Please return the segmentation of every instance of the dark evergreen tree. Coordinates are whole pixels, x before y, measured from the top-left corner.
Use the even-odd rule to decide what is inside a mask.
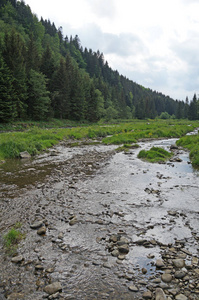
[[[32,69],[30,71],[30,76],[28,84],[28,115],[31,119],[36,120],[46,120],[49,115],[50,106],[50,102],[49,93],[46,88],[46,80],[45,75],[36,71]]]
[[[27,85],[25,67],[25,46],[23,41],[19,34],[13,29],[10,34],[6,33],[5,35],[4,44],[3,57],[7,66],[8,66],[14,79],[13,81],[13,85],[16,97],[15,98],[15,104],[17,111],[17,117],[19,118],[24,117],[26,110],[27,89]]]
[[[66,65],[64,60],[63,57],[60,61],[60,63],[59,68],[56,70],[53,81],[54,89],[52,100],[53,109],[55,113],[55,116],[61,119],[66,118],[66,119],[70,117],[70,90],[69,77],[66,69]]]
[[[2,57],[0,55],[0,122],[8,122],[13,121],[16,116],[16,108],[14,103],[15,93],[13,87],[13,83],[14,79],[10,71],[4,62]]]
[[[197,99],[196,94],[194,94],[193,99],[190,103],[189,109],[188,116],[190,120],[197,120],[198,118],[198,110]]]

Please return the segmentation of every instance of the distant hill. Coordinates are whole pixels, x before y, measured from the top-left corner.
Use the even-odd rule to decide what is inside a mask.
[[[134,118],[142,119],[147,118],[154,118],[164,113],[178,117],[187,117],[190,104],[175,100],[158,92],[145,88],[111,69],[100,51],[95,52],[91,49],[83,48],[78,36],[73,37],[63,36],[62,30],[49,20],[39,19],[32,13],[31,8],[23,1],[9,0],[11,1],[0,0],[0,123],[17,119],[43,120],[53,117],[63,119],[97,121],[101,118],[108,120],[115,118],[129,119]]]

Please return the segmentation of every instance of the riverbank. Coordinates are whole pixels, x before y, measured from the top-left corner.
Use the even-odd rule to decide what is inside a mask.
[[[0,228],[2,236],[17,223],[22,223],[21,231],[27,236],[20,243],[14,260],[5,254],[1,240],[1,273],[2,282],[0,289],[2,297],[9,299],[42,299],[46,296],[50,299],[155,299],[157,293],[161,293],[168,299],[198,299],[198,226],[199,222],[198,205],[198,174],[188,162],[187,152],[177,149],[175,154],[181,158],[182,162],[169,162],[165,164],[150,164],[137,159],[137,155],[140,149],[147,149],[153,146],[160,146],[168,149],[176,140],[159,140],[148,142],[142,142],[139,149],[131,149],[127,152],[114,153],[116,146],[92,145],[70,148],[63,144],[29,161],[23,162],[13,170],[3,169],[3,178],[8,177],[1,192]],[[49,287],[52,282],[57,284]]]

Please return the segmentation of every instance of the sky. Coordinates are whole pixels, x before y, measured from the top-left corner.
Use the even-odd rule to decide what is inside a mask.
[[[29,5],[32,11],[40,19],[41,16],[55,23],[56,28],[62,27],[64,38],[67,34],[68,37],[77,35],[80,39],[82,47],[103,53],[105,60],[113,70],[117,70],[122,75],[145,87],[162,93],[178,100],[185,100],[187,95],[191,101],[195,92],[198,97],[199,87],[199,52],[198,48],[199,44],[199,0],[105,0],[58,0],[54,1],[44,0],[25,0],[25,3]]]

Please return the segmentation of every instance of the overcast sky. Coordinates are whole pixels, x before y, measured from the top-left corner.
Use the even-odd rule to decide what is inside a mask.
[[[176,99],[184,101],[187,95],[191,101],[195,92],[198,96],[199,86],[199,15],[199,0],[105,0],[58,0],[54,1],[44,0],[25,0],[25,2],[37,16],[54,22],[57,28],[62,26],[63,30],[63,35],[68,37],[78,35],[82,46],[93,50],[102,52],[110,67],[133,81]]]

